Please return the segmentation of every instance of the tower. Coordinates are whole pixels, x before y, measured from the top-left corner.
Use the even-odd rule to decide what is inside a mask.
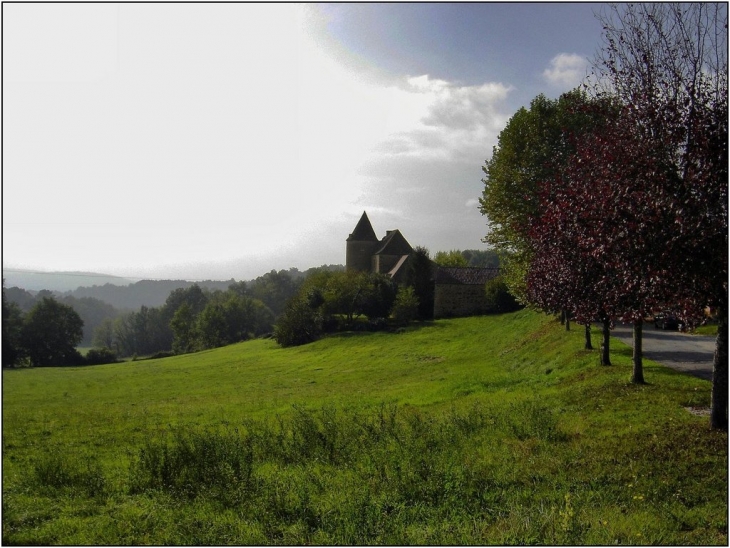
[[[364,211],[361,217],[355,228],[346,241],[346,269],[348,270],[371,272],[372,257],[380,243],[365,212]]]

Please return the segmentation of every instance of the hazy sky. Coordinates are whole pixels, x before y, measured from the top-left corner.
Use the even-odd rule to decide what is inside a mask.
[[[481,169],[508,118],[540,92],[554,98],[578,84],[600,42],[600,25],[593,16],[601,4],[143,4],[3,4],[3,266],[48,270],[83,270],[138,277],[251,278],[273,269],[345,262],[345,240],[365,209],[379,237],[398,227],[410,242],[432,250],[484,249],[485,220],[476,207],[483,187]]]

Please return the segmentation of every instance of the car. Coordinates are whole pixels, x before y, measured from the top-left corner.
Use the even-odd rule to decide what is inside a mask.
[[[663,312],[654,315],[654,324],[656,328],[664,329],[665,330],[670,329],[674,330],[679,328],[679,321],[676,316],[669,312]]]

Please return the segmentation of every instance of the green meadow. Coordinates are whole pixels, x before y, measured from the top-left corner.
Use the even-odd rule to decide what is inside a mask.
[[[437,321],[413,326],[400,333],[364,333],[335,335],[306,346],[282,349],[271,340],[255,340],[204,352],[167,358],[88,367],[3,370],[3,460],[2,539],[4,544],[611,544],[728,545],[727,434],[708,430],[708,418],[697,412],[710,405],[710,383],[645,361],[646,385],[630,385],[631,350],[613,340],[613,367],[598,366],[598,351],[583,351],[583,329],[567,331],[551,317],[528,311],[513,314]]]

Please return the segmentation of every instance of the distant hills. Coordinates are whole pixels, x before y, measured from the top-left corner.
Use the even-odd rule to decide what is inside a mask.
[[[224,291],[238,280],[207,280],[203,281],[173,280],[138,280],[104,274],[83,272],[41,272],[18,269],[3,269],[4,287],[8,298],[22,307],[25,301],[34,299],[36,294],[43,290],[49,291],[60,297],[70,297],[76,299],[93,298],[111,305],[118,310],[138,310],[141,306],[154,307],[162,306],[171,292],[179,288],[187,288],[195,284],[206,289]],[[344,270],[344,265],[323,265],[303,272],[295,268],[279,271],[280,274],[285,274],[293,281],[301,281],[314,269],[337,270]],[[256,279],[265,281],[270,273]],[[250,280],[246,284],[254,284],[257,280]],[[13,288],[21,288],[18,290],[8,291]]]
[[[18,287],[31,291],[45,290],[62,292],[73,291],[79,287],[109,284],[123,286],[136,282],[136,280],[104,274],[87,272],[41,272],[21,269],[3,268],[4,287]]]

